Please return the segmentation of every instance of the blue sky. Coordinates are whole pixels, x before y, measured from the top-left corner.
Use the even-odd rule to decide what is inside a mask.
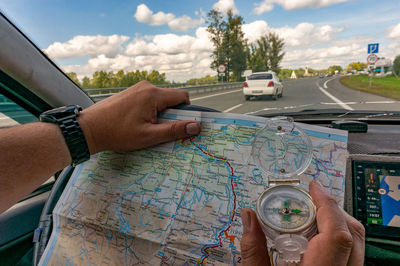
[[[209,55],[212,49],[207,42],[207,37],[203,27],[207,26],[204,15],[214,7],[224,11],[228,8],[232,8],[242,16],[247,25],[244,29],[247,39],[253,40],[270,31],[275,31],[285,39],[287,55],[281,66],[294,68],[306,65],[322,68],[332,64],[340,64],[344,66],[354,60],[366,60],[366,45],[370,42],[379,42],[382,46],[381,56],[390,57],[400,53],[400,4],[398,0],[375,1],[367,0],[269,0],[243,1],[234,0],[174,1],[118,1],[92,0],[88,1],[32,0],[1,0],[0,10],[66,71],[76,71],[80,77],[101,69],[115,71],[119,67],[126,70],[141,69],[156,69],[166,73],[170,79],[182,80],[186,77],[200,76],[214,73],[209,68]]]

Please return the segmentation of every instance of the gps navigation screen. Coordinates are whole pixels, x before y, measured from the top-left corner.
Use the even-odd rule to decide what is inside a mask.
[[[395,227],[400,227],[400,166],[398,163],[364,162],[355,162],[354,165],[356,189],[358,204],[357,208],[358,216],[363,216],[367,224],[372,224]],[[360,197],[363,193],[364,197]]]

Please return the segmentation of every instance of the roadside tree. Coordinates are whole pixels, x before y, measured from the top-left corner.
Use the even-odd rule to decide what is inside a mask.
[[[360,71],[364,70],[368,65],[366,63],[360,62],[353,62],[351,63],[347,66],[346,71],[349,72],[353,70]]]
[[[398,77],[400,74],[400,55],[396,56],[396,57],[393,63],[393,71]]]
[[[226,70],[224,79],[228,82],[231,76],[233,80],[237,81],[241,79],[241,72],[246,69],[246,41],[244,38],[244,34],[241,28],[244,22],[242,17],[237,15],[233,15],[232,10],[229,10],[225,16],[220,12],[213,9],[208,14],[208,26],[207,30],[210,34],[210,39],[214,46],[214,50],[212,54],[212,59],[211,68],[215,70],[221,64],[226,66]]]
[[[284,45],[284,40],[279,37],[276,33],[269,33],[259,38],[254,44],[250,44],[247,51],[248,53],[247,57],[248,61],[247,62],[248,68],[253,70],[253,72],[266,71],[271,70],[279,74],[280,70],[280,64],[285,54],[283,51]]]
[[[335,74],[335,71],[338,71],[340,73],[342,71],[342,67],[339,65],[332,65],[334,66],[330,66],[328,69],[328,72],[331,74]]]

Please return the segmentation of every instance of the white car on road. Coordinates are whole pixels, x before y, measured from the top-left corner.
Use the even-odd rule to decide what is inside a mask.
[[[255,96],[270,95],[275,101],[278,97],[282,97],[283,93],[283,86],[275,72],[256,72],[249,75],[243,85],[243,93],[246,100],[250,100],[250,96]]]

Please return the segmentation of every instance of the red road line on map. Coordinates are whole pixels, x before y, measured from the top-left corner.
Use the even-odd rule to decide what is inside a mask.
[[[196,145],[193,141],[194,137],[190,138],[181,139],[183,144],[186,140],[190,140],[191,143],[204,154],[213,158],[216,158],[222,160],[227,163],[231,171],[231,176],[233,176],[233,169],[231,165],[225,158],[217,156],[215,156],[209,153]],[[236,202],[236,196],[233,183],[233,179],[231,179],[231,184],[232,192],[234,196],[234,207],[232,213],[232,217],[231,221],[233,222],[234,216],[235,218]],[[208,255],[204,257],[200,263],[201,264],[203,264],[205,259],[209,257],[209,253],[207,250],[212,248],[221,247],[222,245],[221,243],[220,245],[216,245],[208,247],[204,250]],[[219,242],[222,243],[221,238],[222,233],[225,233],[230,229],[231,225],[230,223],[229,225],[225,230],[221,231],[218,235]]]

